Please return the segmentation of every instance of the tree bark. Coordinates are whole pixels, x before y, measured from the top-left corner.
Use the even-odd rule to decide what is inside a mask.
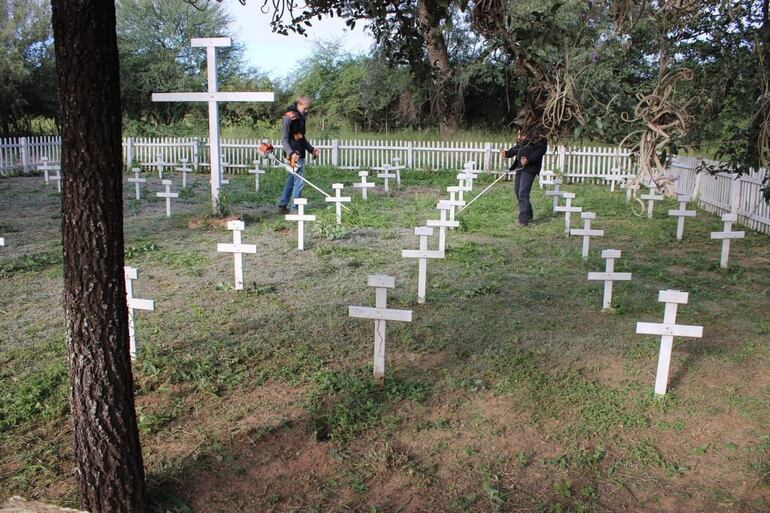
[[[417,4],[417,18],[422,28],[432,74],[432,79],[437,96],[437,106],[440,122],[440,132],[442,136],[454,133],[460,128],[462,115],[462,99],[454,77],[454,71],[450,61],[446,41],[441,29],[442,9],[446,9],[436,0],[420,0]]]
[[[128,324],[124,275],[120,90],[114,2],[101,0],[52,0],[52,10],[62,142],[62,233],[64,272],[64,301],[70,385],[70,402],[80,506],[92,513],[135,513],[144,511],[145,493],[144,472],[134,406],[134,392],[128,341]]]

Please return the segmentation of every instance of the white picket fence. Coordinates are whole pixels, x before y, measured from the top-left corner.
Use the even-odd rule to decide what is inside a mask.
[[[705,210],[719,216],[725,213],[734,213],[738,215],[738,222],[748,228],[770,235],[770,206],[764,200],[762,192],[762,180],[769,171],[763,168],[741,176],[729,173],[710,174],[696,171],[702,159],[695,157],[676,157],[670,168],[671,173],[677,177],[677,192],[691,195],[693,199]],[[710,165],[717,163],[709,160]]]
[[[409,169],[426,170],[458,170],[471,160],[480,171],[503,171],[509,164],[499,156],[498,148],[505,147],[506,143],[476,142],[338,140],[315,141],[315,146],[322,150],[320,157],[308,164],[358,169],[365,169],[391,162],[397,158]],[[737,213],[741,224],[764,233],[770,233],[770,207],[763,201],[761,189],[766,170],[762,169],[740,177],[726,173],[712,175],[696,172],[700,159],[680,156],[673,163],[669,171],[678,176],[677,191],[693,195],[704,209],[717,215],[727,212]],[[628,150],[612,147],[569,147],[560,145],[549,150],[544,159],[543,168],[559,172],[569,183],[605,183],[610,174],[633,175],[637,169]],[[195,168],[208,167],[209,151],[206,139],[190,138],[123,138],[124,165],[152,166],[161,154],[164,162],[176,162],[186,158]],[[30,172],[45,157],[54,162],[60,160],[60,137],[44,136],[39,137],[0,139],[0,175],[16,172]],[[221,144],[226,173],[244,173],[260,158],[257,149],[262,139],[223,139]],[[280,150],[280,141],[272,140],[274,146]]]

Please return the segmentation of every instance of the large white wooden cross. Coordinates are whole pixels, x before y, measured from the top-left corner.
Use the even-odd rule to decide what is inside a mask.
[[[437,207],[440,212],[440,220],[427,220],[426,225],[430,227],[435,227],[439,228],[439,233],[438,252],[445,253],[446,229],[459,227],[460,225],[459,221],[452,221],[447,219],[447,214],[453,207],[446,201],[440,201],[437,205]]]
[[[172,180],[162,179],[162,184],[165,188],[165,192],[160,192],[156,193],[156,197],[165,198],[166,202],[166,213],[167,217],[171,217],[171,198],[178,198],[179,194],[171,191]]]
[[[298,221],[298,250],[304,250],[304,222],[309,221],[309,222],[316,221],[316,215],[308,215],[304,214],[304,208],[307,203],[307,198],[295,198],[293,203],[297,205],[297,214],[289,214],[285,216],[285,219],[289,221]]]
[[[387,289],[395,288],[395,278],[384,275],[368,275],[368,286],[375,288],[376,304],[374,308],[357,306],[349,306],[349,316],[356,318],[373,319],[375,323],[374,352],[374,376],[376,384],[381,387],[384,381],[386,332],[386,321],[393,321],[412,322],[412,310],[387,309]]]
[[[648,194],[644,194],[640,196],[640,199],[647,201],[647,217],[651,219],[653,218],[653,214],[654,204],[657,201],[664,201],[664,195],[655,194],[658,192],[657,187],[651,186],[649,190]]]
[[[710,239],[722,239],[722,244],[720,266],[722,268],[728,268],[728,263],[731,239],[745,238],[745,231],[732,231],[732,224],[737,221],[737,215],[733,213],[723,214],[721,219],[724,223],[724,229],[720,232],[710,232]]]
[[[666,394],[673,340],[674,336],[697,338],[702,338],[703,326],[681,325],[676,325],[676,317],[678,304],[688,304],[688,293],[675,290],[664,290],[659,292],[658,301],[665,303],[664,319],[662,324],[638,322],[636,329],[637,334],[657,335],[661,336],[661,343],[655,385],[655,394],[662,395]]]
[[[207,68],[208,92],[168,93],[152,93],[152,102],[207,102],[209,114],[209,132],[212,209],[216,210],[219,200],[219,193],[221,174],[221,158],[219,134],[219,117],[218,104],[225,102],[274,102],[274,92],[219,92],[218,87],[216,57],[216,47],[231,47],[231,38],[192,38],[191,47],[207,48]]]
[[[444,251],[434,251],[428,250],[428,237],[433,235],[433,228],[429,227],[415,227],[415,235],[419,236],[420,240],[419,245],[419,250],[402,250],[402,258],[417,258],[419,262],[418,265],[418,291],[417,295],[418,303],[422,304],[425,303],[426,289],[427,259],[444,259]]]
[[[361,189],[362,198],[367,201],[367,190],[376,186],[376,184],[367,181],[368,171],[359,171],[358,175],[361,179],[361,183],[355,183],[352,187]]]
[[[632,273],[622,273],[614,271],[614,260],[621,257],[621,251],[613,249],[602,250],[601,256],[606,260],[605,272],[589,272],[587,279],[590,281],[604,281],[603,309],[607,310],[611,308],[613,285],[613,281],[630,281],[632,277]]]
[[[217,252],[226,252],[233,253],[234,260],[235,282],[235,290],[243,290],[243,254],[256,254],[258,248],[253,244],[242,244],[241,239],[241,234],[245,227],[245,222],[236,220],[227,222],[227,229],[233,231],[233,244],[223,243],[217,243]]]
[[[565,199],[565,206],[558,206],[554,207],[554,212],[564,212],[565,216],[565,234],[570,235],[571,215],[573,213],[578,213],[582,212],[582,207],[576,207],[572,206],[572,201],[575,197],[575,193],[564,192],[560,195]]]
[[[341,196],[342,189],[344,188],[344,184],[340,183],[335,183],[331,185],[335,192],[335,196],[331,197],[326,197],[325,200],[326,202],[335,203],[336,219],[336,224],[341,224],[342,220],[342,203],[346,203],[351,202],[352,198],[348,196]]]
[[[676,241],[682,241],[683,237],[685,217],[695,217],[697,213],[695,210],[687,210],[687,203],[690,199],[690,196],[685,194],[679,194],[678,197],[679,205],[679,209],[673,209],[668,211],[668,216],[678,217],[677,222]]]
[[[136,359],[136,348],[135,317],[135,310],[154,311],[154,300],[133,298],[133,292],[132,281],[138,279],[138,269],[125,266],[124,271],[125,282],[127,301],[129,328],[130,356],[132,360]]]
[[[581,218],[584,222],[584,225],[582,229],[570,229],[570,235],[583,237],[582,252],[582,260],[587,260],[589,253],[590,238],[593,236],[600,237],[604,236],[604,231],[591,228],[592,220],[596,218],[596,214],[593,212],[581,212]]]
[[[127,178],[127,182],[135,184],[135,196],[136,200],[141,200],[141,184],[146,183],[146,179],[140,178],[141,168],[136,167],[131,170],[135,175],[132,179],[131,177]]]

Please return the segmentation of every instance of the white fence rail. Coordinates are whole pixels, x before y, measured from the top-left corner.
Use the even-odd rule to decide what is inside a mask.
[[[739,223],[758,232],[770,234],[770,206],[765,202],[762,192],[762,180],[769,171],[763,168],[741,176],[735,174],[725,173],[710,174],[696,171],[702,159],[692,157],[677,157],[672,164],[670,170],[677,178],[677,192],[691,195],[704,210],[720,216],[725,213],[737,213]]]

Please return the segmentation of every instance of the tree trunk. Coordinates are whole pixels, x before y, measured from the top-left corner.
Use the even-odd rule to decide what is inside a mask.
[[[454,133],[460,128],[462,113],[462,99],[455,80],[454,71],[451,64],[445,39],[440,26],[441,19],[443,18],[442,9],[446,9],[438,0],[420,0],[417,5],[417,17],[422,29],[423,36],[426,44],[432,75],[432,79],[437,97],[436,107],[438,111],[440,122],[440,135],[444,136]]]
[[[127,307],[124,277],[120,90],[114,2],[101,0],[52,0],[52,10],[62,142],[62,229],[64,280],[64,302],[70,384],[70,401],[78,486],[81,507],[92,513],[139,512],[144,510],[145,489],[143,465],[135,414],[133,380],[129,353]]]

